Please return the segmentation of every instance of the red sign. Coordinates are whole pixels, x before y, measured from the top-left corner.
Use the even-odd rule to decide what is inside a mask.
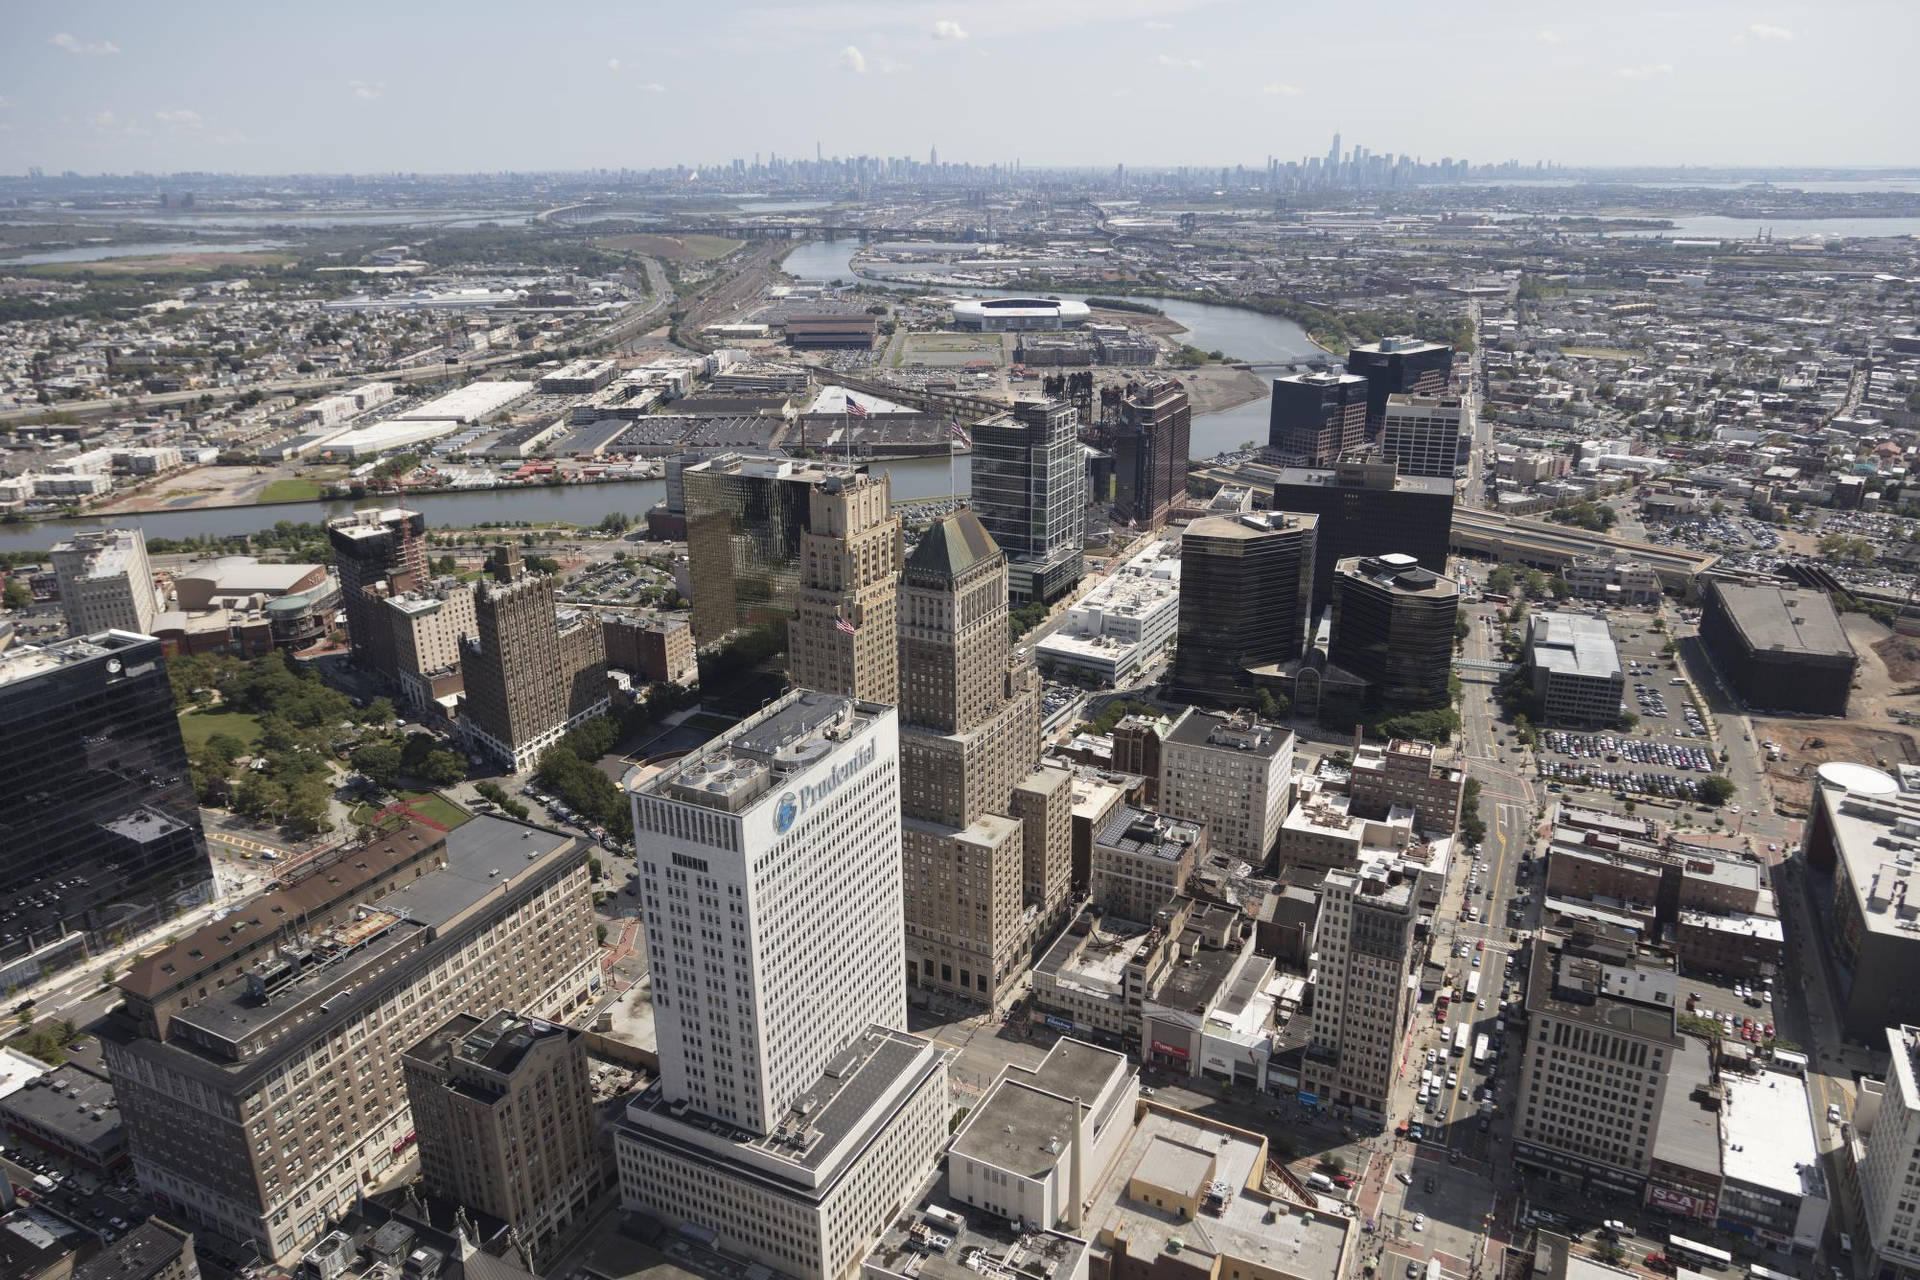
[[[1190,1057],[1189,1053],[1185,1048],[1179,1047],[1153,1039],[1150,1044],[1153,1051],[1186,1060]]]
[[[1703,1201],[1698,1197],[1673,1190],[1654,1184],[1648,1184],[1648,1202],[1652,1207],[1667,1212],[1688,1216],[1702,1216]]]

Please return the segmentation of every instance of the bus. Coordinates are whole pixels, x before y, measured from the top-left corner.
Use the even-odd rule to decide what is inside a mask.
[[[1443,1280],[1441,1264],[1437,1258],[1430,1258],[1426,1263],[1425,1280]]]
[[[1796,1278],[1783,1273],[1776,1272],[1755,1264],[1749,1266],[1748,1271],[1749,1280],[1796,1280]]]
[[[1475,1039],[1472,1061],[1475,1069],[1484,1069],[1489,1055],[1489,1037],[1485,1034],[1480,1034]]]
[[[1471,1002],[1477,1000],[1480,986],[1481,971],[1473,970],[1467,977],[1464,995],[1464,1001]]]
[[[1464,1022],[1456,1026],[1450,1047],[1451,1055],[1457,1057],[1463,1057],[1466,1053],[1470,1028],[1468,1024]]]
[[[1669,1237],[1667,1251],[1669,1258],[1679,1263],[1689,1263],[1718,1270],[1725,1270],[1731,1266],[1733,1259],[1730,1253],[1712,1246],[1698,1243],[1675,1235]]]

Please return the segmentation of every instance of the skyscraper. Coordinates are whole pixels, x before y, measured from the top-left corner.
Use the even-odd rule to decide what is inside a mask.
[[[730,453],[682,467],[680,474],[693,593],[692,622],[697,643],[714,644],[735,628],[791,618],[798,602],[801,579],[802,541],[810,519],[812,486],[831,475],[852,476],[865,470]]]
[[[898,578],[902,558],[900,518],[891,511],[889,479],[884,475],[829,475],[810,487],[808,529],[801,537],[801,578],[797,614],[788,633],[793,683],[800,687],[889,704],[898,702]]]
[[[1380,442],[1383,454],[1396,462],[1402,475],[1456,478],[1465,474],[1471,442],[1470,416],[1461,397],[1446,395],[1394,395],[1388,399]]]
[[[0,810],[0,889],[12,911],[0,929],[0,960],[43,952],[53,965],[84,958],[81,939],[144,928],[209,894],[213,878],[180,727],[159,641],[123,632],[107,632],[45,646],[22,646],[0,655],[0,771],[8,780],[12,802]],[[65,937],[80,954],[71,958],[54,948]]]
[[[1402,335],[1349,348],[1346,365],[1348,373],[1365,378],[1368,383],[1367,431],[1369,438],[1377,438],[1383,428],[1388,397],[1394,394],[1438,395],[1448,390],[1453,354],[1451,347]]]
[[[353,660],[358,665],[387,676],[393,671],[392,636],[380,590],[369,592],[369,588],[389,587],[396,595],[424,583],[427,573],[423,514],[400,508],[367,508],[328,522],[328,537],[340,583]]]
[[[1038,934],[1060,920],[1071,884],[1071,781],[1063,771],[1040,769],[1039,682],[1030,665],[1011,661],[1006,558],[969,508],[934,523],[907,559],[901,589],[901,740],[908,983],[912,986],[997,1006],[1012,986]]]
[[[1120,400],[1119,421],[1113,432],[1117,485],[1117,504],[1123,516],[1142,529],[1156,529],[1166,524],[1173,507],[1185,499],[1191,417],[1190,401],[1184,388],[1173,379],[1159,378],[1142,383],[1129,383]]]
[[[62,608],[70,635],[82,637],[111,629],[150,636],[160,608],[142,529],[134,528],[84,532],[53,546],[49,555],[60,586]]]
[[[1365,442],[1368,383],[1355,375],[1331,372],[1286,375],[1273,380],[1267,457],[1270,461],[1287,466],[1327,467]]]
[[[1459,591],[1453,580],[1421,567],[1409,554],[1391,553],[1381,556],[1348,558],[1335,564],[1330,662],[1368,681],[1365,704],[1369,709],[1399,712],[1447,707],[1451,700],[1449,686],[1456,636]]]
[[[1009,558],[1009,595],[1014,602],[1054,601],[1082,577],[1087,495],[1086,472],[1078,435],[1078,411],[1066,401],[1023,401],[1007,412],[974,424],[970,503],[983,526]]]
[[[1446,573],[1455,490],[1450,478],[1400,476],[1392,459],[1356,458],[1341,461],[1329,469],[1284,468],[1275,486],[1272,505],[1278,511],[1310,513],[1318,517],[1312,609],[1316,615],[1331,602],[1334,562],[1354,556],[1374,556],[1396,552],[1412,554],[1421,566],[1441,574]]]
[[[490,580],[478,587],[475,603],[476,638],[468,641],[462,653],[466,700],[461,720],[462,732],[479,748],[516,772],[525,771],[571,727],[608,707],[604,635],[597,618],[573,610],[557,611],[552,576],[526,573],[518,548],[510,544],[498,548],[488,560]]]
[[[1235,517],[1206,517],[1189,525],[1182,539],[1179,638],[1172,683],[1175,696],[1188,701],[1227,706],[1246,704],[1254,691],[1253,670],[1293,661],[1301,655],[1310,616],[1318,522],[1316,516],[1257,511]]]
[[[1310,1040],[1302,1060],[1300,1089],[1327,1105],[1346,1106],[1384,1121],[1415,989],[1407,982],[1414,955],[1414,929],[1420,913],[1415,898],[1416,878],[1405,876],[1393,858],[1373,854],[1356,870],[1329,870],[1322,886],[1320,913],[1315,935],[1314,996]]]
[[[682,760],[629,773],[660,1058],[660,1083],[629,1108],[615,1140],[624,1207],[710,1230],[727,1248],[801,1277],[841,1277],[930,1168],[945,1138],[948,1106],[945,1058],[931,1042],[905,1034],[897,712],[891,707],[798,689]]]

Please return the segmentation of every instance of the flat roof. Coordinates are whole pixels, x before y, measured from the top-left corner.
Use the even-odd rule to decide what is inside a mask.
[[[1790,655],[1853,658],[1855,653],[1827,594],[1807,587],[1784,588],[1774,584],[1740,584],[1712,579],[1709,584],[1729,618],[1749,646],[1756,651]]]
[[[1245,714],[1227,714],[1196,709],[1180,719],[1166,736],[1165,742],[1191,747],[1246,753],[1268,758],[1276,757],[1294,741],[1292,731]]]
[[[1585,614],[1557,612],[1535,612],[1528,616],[1528,649],[1532,662],[1555,673],[1593,679],[1613,679],[1623,676],[1618,654],[1606,620]]]
[[[1004,1075],[955,1141],[951,1151],[1028,1178],[1040,1178],[1058,1162],[1072,1140],[1077,1111],[1073,1101],[1018,1077]]]
[[[142,645],[154,646],[150,657],[157,660],[160,655],[158,640],[129,632],[109,631],[89,636],[71,638],[44,645],[20,645],[0,654],[0,687],[86,662],[107,659]]]
[[[1916,867],[1920,861],[1920,822],[1920,795],[1903,791],[1891,794],[1853,792],[1815,785],[1815,802],[1826,808],[1836,858],[1845,864],[1845,875],[1837,880],[1854,894],[1857,914],[1871,933],[1886,935],[1902,943],[1920,943],[1920,936],[1907,927],[1920,896],[1907,900],[1916,887]]]
[[[1318,516],[1311,513],[1295,513],[1283,511],[1255,511],[1226,516],[1209,516],[1193,521],[1187,526],[1184,537],[1248,540],[1276,533],[1317,529]]]
[[[1097,845],[1137,857],[1158,859],[1170,862],[1177,861],[1194,849],[1203,829],[1203,824],[1171,817],[1131,805],[1122,805],[1115,809],[1095,839]]]
[[[1826,1195],[1806,1082],[1799,1076],[1764,1069],[1752,1077],[1729,1071],[1721,1074],[1725,1098],[1721,1119],[1725,1127],[1724,1177],[1792,1198]]]
[[[1718,1110],[1692,1095],[1711,1083],[1711,1051],[1705,1043],[1691,1036],[1682,1036],[1663,1078],[1660,1117],[1652,1148],[1652,1159],[1709,1174],[1717,1181],[1721,1172],[1721,1142]]]
[[[107,1140],[123,1127],[111,1082],[69,1062],[41,1076],[36,1083],[21,1088],[0,1101],[0,1114],[51,1134],[76,1147],[101,1149],[115,1144]]]

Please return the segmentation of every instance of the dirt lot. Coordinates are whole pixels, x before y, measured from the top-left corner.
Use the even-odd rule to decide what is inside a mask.
[[[1904,688],[1920,681],[1920,639],[1893,634],[1878,641],[1871,646],[1885,666],[1888,679],[1896,688]]]
[[[262,501],[264,492],[276,482],[297,476],[318,482],[344,475],[345,467],[284,468],[241,466],[207,466],[188,470],[159,480],[92,511],[96,514],[115,514],[243,505]],[[284,492],[278,496],[295,496]]]
[[[742,246],[742,241],[709,235],[695,234],[681,237],[651,234],[630,234],[602,238],[595,241],[598,246],[609,249],[639,253],[679,263],[705,262],[723,257]]]
[[[1817,765],[1830,761],[1856,762],[1889,769],[1903,763],[1920,763],[1920,749],[1916,749],[1913,735],[1899,730],[1874,729],[1843,721],[1794,720],[1772,720],[1756,717],[1751,721],[1756,744],[1772,740],[1786,753],[1783,760],[1769,762],[1766,767],[1778,809],[1789,816],[1803,816]]]
[[[1268,383],[1250,371],[1223,366],[1203,366],[1198,368],[1172,371],[1187,387],[1195,417],[1231,408],[1269,395]]]
[[[97,275],[130,275],[175,271],[223,271],[238,268],[285,264],[294,261],[293,255],[269,251],[228,253],[210,252],[183,252],[78,263],[46,264],[25,269],[29,274],[67,276],[84,274]]]

